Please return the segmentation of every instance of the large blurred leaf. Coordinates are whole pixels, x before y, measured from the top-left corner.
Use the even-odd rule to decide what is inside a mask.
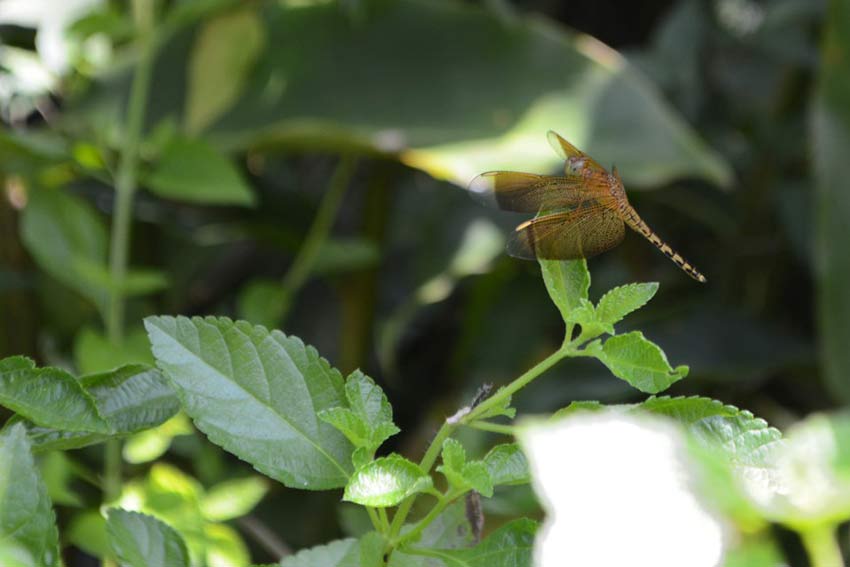
[[[48,495],[31,455],[24,428],[16,425],[0,433],[0,547],[4,547],[6,543],[26,551],[34,560],[32,564],[50,567],[57,566],[61,563],[54,515]]]
[[[151,516],[115,508],[109,511],[107,526],[112,547],[120,559],[122,565],[129,567],[144,567],[156,565],[174,567],[189,566],[189,558],[185,544],[178,533],[171,527]]]
[[[847,251],[847,244],[850,240],[850,167],[850,151],[850,0],[831,0],[827,19],[820,78],[812,115],[813,145],[812,152],[818,184],[816,212],[817,225],[818,277],[818,302],[822,340],[822,353],[826,379],[832,390],[846,401],[850,401],[850,328],[850,255]]]
[[[316,412],[345,404],[342,376],[312,349],[295,337],[288,337],[278,331],[270,332],[264,328],[223,318],[148,317],[145,322],[155,357],[177,388],[185,409],[195,423],[211,440],[255,466],[260,471],[292,487],[317,490],[344,486],[350,473],[351,445],[334,428],[318,419]]]
[[[658,184],[686,174],[726,184],[732,176],[727,165],[703,143],[642,76],[613,51],[589,37],[569,32],[539,17],[506,21],[472,4],[442,0],[364,0],[359,3],[364,17],[355,22],[334,3],[267,3],[261,14],[267,40],[239,99],[205,132],[211,140],[230,150],[265,144],[351,147],[399,154],[404,162],[464,185],[476,174],[488,169],[515,168],[542,171],[558,168],[561,160],[548,148],[544,133],[552,127],[605,163],[617,162],[627,180],[643,184]],[[157,85],[181,71],[194,52],[185,37],[176,37],[154,71]],[[150,123],[168,115],[180,115],[183,96],[157,97]],[[121,91],[106,83],[100,91],[101,107],[113,106]]]

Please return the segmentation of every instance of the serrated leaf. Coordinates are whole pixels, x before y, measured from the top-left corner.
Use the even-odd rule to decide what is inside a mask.
[[[196,424],[212,441],[251,464],[261,472],[291,487],[317,490],[345,486],[350,473],[352,446],[338,431],[318,418],[317,413],[323,410],[344,405],[344,387],[342,377],[312,347],[306,346],[299,339],[244,322],[234,322],[225,318],[148,317],[145,321],[155,358],[177,388],[185,410]]]
[[[559,310],[565,323],[569,323],[572,312],[581,306],[581,299],[587,300],[590,283],[590,276],[585,259],[567,261],[539,259],[545,285],[551,299]]]
[[[155,565],[173,567],[189,566],[189,556],[186,546],[179,534],[172,528],[154,517],[113,507],[108,513],[107,528],[111,546],[124,567],[150,567]]]
[[[225,521],[243,516],[251,511],[262,499],[268,491],[268,484],[266,480],[260,477],[253,476],[245,478],[225,481],[211,487],[201,501],[201,508],[205,518],[214,521]]]
[[[444,475],[453,489],[460,492],[465,492],[471,489],[476,491],[486,497],[491,497],[493,493],[493,481],[490,476],[486,463],[479,461],[467,462],[465,450],[460,442],[450,437],[444,441],[442,451],[442,465],[438,466],[436,470]]]
[[[27,367],[26,359],[16,357],[10,362],[6,363],[5,368],[0,367],[0,404],[14,411],[22,417],[42,426],[71,431],[81,431],[105,433],[109,432],[109,426],[100,415],[94,399],[73,376],[61,369],[51,367],[41,368]]]
[[[18,424],[0,432],[0,542],[8,543],[28,555],[38,566],[59,567],[61,563],[55,519],[47,491],[32,457],[24,428]]]
[[[158,370],[142,365],[128,365],[111,371],[85,376],[79,379],[79,384],[93,399],[107,427],[107,431],[72,431],[51,427],[39,426],[28,420],[17,419],[26,426],[34,451],[77,448],[103,441],[111,436],[122,436],[155,427],[165,422],[177,413],[179,404],[172,387]]]
[[[211,123],[237,99],[244,86],[245,81],[265,41],[265,30],[262,22],[254,9],[249,8],[230,12],[206,21],[199,31],[193,47],[189,67],[186,107],[186,127],[189,132],[198,133]]]
[[[677,381],[688,375],[688,366],[679,366],[674,369],[670,366],[665,354],[659,347],[645,338],[641,332],[635,331],[630,333],[611,337],[600,347],[595,345],[587,350],[607,366],[615,376],[624,380],[642,392],[651,393],[661,392]]]
[[[448,565],[462,565],[466,567],[526,567],[532,565],[532,555],[534,540],[538,524],[532,520],[523,518],[508,523],[496,530],[472,549],[440,549],[437,553]]]
[[[332,425],[342,433],[358,448],[362,447],[374,452],[385,440],[400,431],[392,422],[392,409],[382,389],[369,377],[357,370],[348,377],[345,387],[345,392],[349,407],[330,408],[319,413],[319,418]]]
[[[582,342],[588,340],[595,338],[603,333],[614,334],[613,326],[600,320],[596,307],[587,299],[581,299],[578,307],[573,310],[570,314],[567,323],[571,323],[578,324],[581,328],[581,332]]]
[[[487,468],[494,486],[503,485],[513,485],[526,484],[530,482],[530,473],[527,459],[518,445],[514,443],[495,445],[485,456],[483,461]]]
[[[432,479],[418,465],[396,454],[374,460],[359,469],[353,474],[349,483],[345,488],[344,500],[371,507],[388,507],[397,505],[411,495],[427,490],[432,487]]]
[[[358,539],[350,538],[336,541],[301,551],[280,561],[280,567],[383,567],[383,540],[380,535],[374,532],[370,532]]]
[[[145,180],[145,185],[153,192],[163,197],[189,202],[205,204],[216,204],[251,205],[256,201],[253,193],[241,174],[231,162],[206,142],[199,139],[174,138],[164,149],[154,170]]]
[[[630,313],[642,307],[654,296],[658,289],[658,283],[652,282],[650,283],[635,283],[613,288],[603,295],[599,301],[596,309],[596,313],[599,319],[603,324],[614,325]]]
[[[502,399],[500,403],[488,409],[476,417],[479,420],[485,420],[492,417],[496,417],[505,416],[512,419],[516,416],[516,409],[510,406],[512,401],[511,396],[507,396]]]

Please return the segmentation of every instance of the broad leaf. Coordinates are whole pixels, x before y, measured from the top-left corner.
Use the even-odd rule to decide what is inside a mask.
[[[163,197],[204,204],[224,204],[249,205],[254,202],[254,195],[241,174],[229,160],[204,141],[194,139],[178,138],[173,140],[165,147],[155,169],[145,180],[145,185],[153,192]]]
[[[453,489],[459,492],[465,492],[469,490],[474,490],[486,497],[491,497],[493,493],[493,481],[490,477],[488,468],[484,462],[480,461],[467,462],[465,449],[459,441],[449,438],[443,443],[442,454],[442,465],[438,466],[436,470],[444,475]]]
[[[317,412],[344,404],[344,385],[341,375],[310,347],[303,344],[299,339],[244,322],[234,322],[225,318],[148,317],[145,321],[155,358],[176,387],[183,406],[198,428],[217,444],[251,464],[261,472],[291,487],[318,490],[344,486],[349,478],[352,445],[332,427],[318,419]]]
[[[614,325],[630,313],[642,307],[654,296],[658,289],[658,283],[635,283],[617,287],[610,290],[599,300],[596,310],[598,318],[603,324]]]
[[[111,370],[127,364],[143,364],[154,365],[154,360],[150,351],[150,346],[144,331],[141,327],[135,328],[126,334],[120,345],[113,344],[103,333],[87,327],[78,332],[75,338],[73,351],[75,364],[79,373],[83,375]]]
[[[41,426],[73,431],[108,432],[108,425],[100,415],[93,398],[73,376],[58,368],[36,368],[32,361],[27,362],[21,357],[14,357],[12,361],[0,367],[0,404]]]
[[[494,447],[486,454],[483,460],[490,474],[494,486],[525,484],[530,481],[530,474],[526,457],[518,445],[514,443],[501,444]]]
[[[571,322],[571,313],[582,305],[582,300],[587,300],[590,283],[590,276],[585,260],[562,261],[541,259],[539,261],[545,285],[550,297],[559,310],[565,323]]]
[[[25,429],[21,426],[14,426],[0,432],[0,547],[7,543],[33,559],[36,566],[59,567],[61,563],[55,519],[46,488],[34,463],[26,436]]]
[[[72,430],[37,425],[27,420],[19,420],[26,426],[34,451],[77,448],[101,442],[110,437],[126,435],[155,427],[170,419],[179,410],[179,403],[171,386],[158,370],[140,365],[129,365],[107,372],[85,376],[79,379],[79,384],[93,400],[106,426],[105,430],[86,429]]]
[[[610,337],[601,347],[597,342],[587,346],[587,352],[599,358],[615,376],[624,380],[636,388],[647,393],[659,393],[688,374],[688,367],[683,365],[672,369],[663,351],[656,345],[645,338],[642,333],[636,331],[627,334]]]
[[[517,519],[496,530],[475,547],[468,549],[427,549],[428,556],[442,559],[448,565],[461,565],[465,567],[531,567],[534,539],[537,528],[537,523],[529,519]]]
[[[377,459],[361,467],[354,473],[345,489],[344,500],[371,507],[389,507],[397,505],[411,495],[430,489],[432,485],[431,477],[424,472],[418,465],[398,455],[394,454],[389,456]]]
[[[111,546],[124,567],[142,567],[163,566],[174,567],[189,566],[189,557],[185,544],[180,536],[173,528],[151,516],[139,513],[113,508],[108,511],[107,528]]]
[[[336,541],[301,551],[280,561],[280,567],[381,567],[383,563],[383,544],[379,535],[374,532],[370,532],[359,539],[350,538]]]

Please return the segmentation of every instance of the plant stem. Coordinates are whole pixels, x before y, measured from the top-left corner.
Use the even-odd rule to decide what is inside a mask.
[[[843,560],[840,548],[835,538],[835,526],[827,524],[828,525],[815,526],[805,529],[800,532],[801,538],[810,560],[812,567],[843,567],[845,564]]]
[[[106,324],[107,336],[113,344],[121,344],[124,332],[124,286],[128,265],[132,219],[132,205],[138,179],[139,148],[144,120],[155,51],[152,39],[154,24],[155,0],[133,0],[133,11],[136,19],[140,57],[134,75],[128,102],[126,128],[115,184],[116,193],[111,234],[110,267],[111,286]]]
[[[378,508],[377,510],[381,528],[381,533],[388,533],[390,526],[387,514],[386,508]]]
[[[440,453],[443,443],[455,430],[460,425],[474,422],[477,418],[489,410],[502,404],[515,393],[553,366],[564,357],[574,353],[575,342],[566,342],[556,351],[517,378],[509,384],[501,388],[492,396],[471,410],[466,416],[455,422],[444,421],[419,464],[422,470],[429,473]],[[396,538],[417,496],[414,495],[403,502],[394,516],[390,531],[390,538]],[[420,523],[432,515],[429,513]]]
[[[381,523],[375,508],[367,506],[365,508],[372,524],[376,532],[383,532],[383,527]]]
[[[327,238],[355,169],[357,160],[349,154],[343,154],[329,182],[328,189],[323,197],[315,218],[306,236],[303,244],[283,280],[283,287],[290,299],[303,284],[309,275],[320,250]]]
[[[397,547],[407,541],[415,541],[421,533],[458,495],[457,493],[451,493],[443,495],[425,517],[424,517],[408,532],[396,540],[394,547]]]
[[[514,426],[505,424],[501,424],[485,421],[474,421],[467,424],[468,426],[472,428],[499,434],[508,435],[513,435],[515,430]]]

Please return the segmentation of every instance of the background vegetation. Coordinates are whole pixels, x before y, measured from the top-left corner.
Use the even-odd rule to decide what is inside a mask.
[[[665,393],[708,396],[749,410],[781,429],[816,411],[838,408],[850,400],[850,8],[848,0],[696,0],[613,2],[367,0],[291,1],[165,0],[48,2],[0,0],[0,181],[0,357],[22,354],[82,376],[152,359],[141,319],[151,314],[224,315],[284,330],[312,345],[345,374],[360,367],[384,387],[402,432],[383,449],[419,456],[443,419],[469,401],[482,383],[503,384],[560,346],[563,324],[542,289],[538,267],[503,255],[504,235],[523,218],[481,208],[461,190],[474,175],[491,168],[554,172],[560,164],[545,142],[545,131],[553,128],[607,166],[617,163],[633,204],[656,230],[706,274],[709,283],[698,286],[634,233],[619,248],[589,262],[596,293],[632,281],[660,281],[657,299],[624,323],[662,345],[671,363],[690,365],[690,375]],[[158,428],[68,453],[48,453],[39,464],[57,511],[68,565],[89,565],[107,544],[97,506],[123,489],[188,529],[204,534],[211,553],[238,564],[250,555],[255,562],[363,530],[363,519],[335,493],[300,492],[261,480],[250,467],[206,440],[181,414]],[[644,398],[592,359],[556,365],[539,383],[513,400],[520,413],[549,412],[579,400],[627,403]],[[485,504],[488,530],[520,515],[540,515],[530,489],[499,493]],[[778,530],[791,561],[804,561],[795,536]],[[462,433],[468,451],[488,448],[484,432]]]

